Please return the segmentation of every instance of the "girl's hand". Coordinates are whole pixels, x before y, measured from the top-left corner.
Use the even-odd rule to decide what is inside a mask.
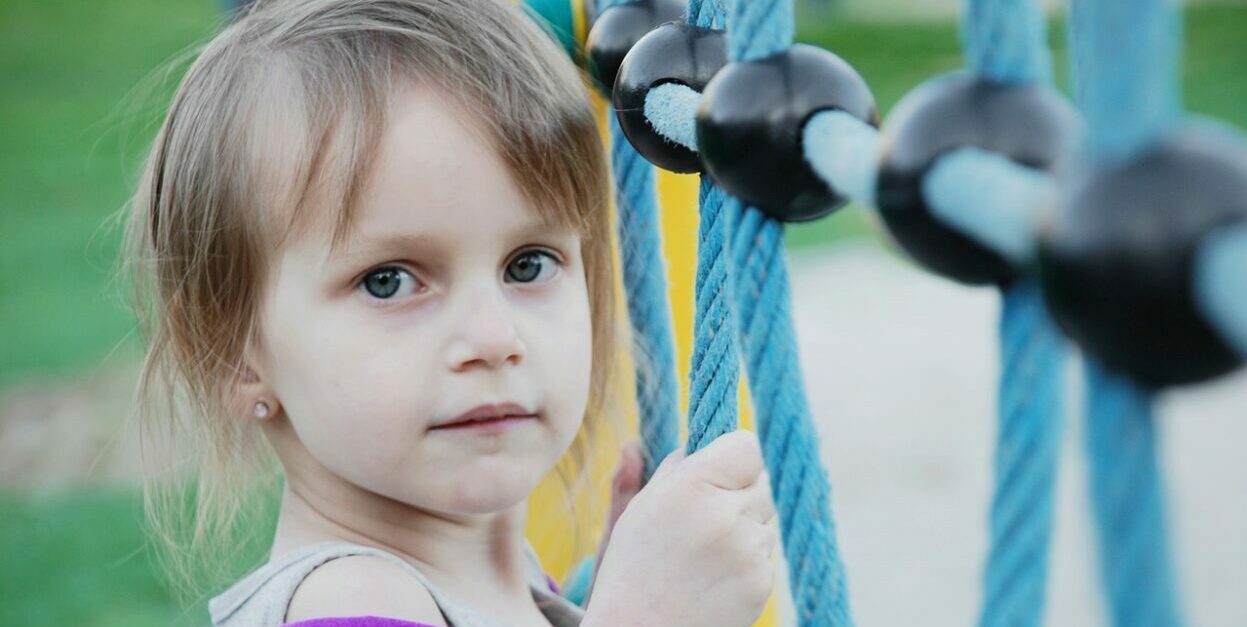
[[[686,459],[678,451],[664,460],[648,484],[636,496],[619,518],[600,564],[595,593],[585,615],[583,626],[673,625],[718,627],[735,625],[748,626],[760,615],[772,589],[775,571],[770,558],[779,542],[775,514],[758,440],[752,432],[738,431],[724,435]]]

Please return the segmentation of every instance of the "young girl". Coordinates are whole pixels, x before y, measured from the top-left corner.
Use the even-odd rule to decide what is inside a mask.
[[[747,625],[761,612],[773,578],[774,513],[755,437],[732,433],[694,455],[669,457],[616,523],[585,612],[557,596],[522,535],[528,495],[561,459],[582,457],[595,423],[603,418],[607,377],[615,360],[608,180],[592,112],[574,66],[517,8],[490,0],[277,0],[261,4],[212,40],[184,77],[156,141],[135,204],[131,231],[151,345],[139,396],[150,427],[190,438],[200,463],[194,538],[211,543],[214,529],[234,521],[240,484],[260,475],[270,451],[280,463],[285,483],[269,561],[209,603],[214,625]]]

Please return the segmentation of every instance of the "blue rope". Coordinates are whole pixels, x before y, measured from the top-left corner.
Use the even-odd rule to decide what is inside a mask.
[[[736,343],[735,321],[730,310],[732,288],[728,274],[727,239],[731,230],[732,213],[724,208],[724,193],[713,185],[708,177],[702,177],[699,194],[700,218],[698,237],[693,348],[691,367],[687,451],[690,455],[724,433],[736,430],[738,424],[736,401],[739,379],[739,359]]]
[[[1176,83],[1180,35],[1177,3],[1170,0],[1071,0],[1069,25],[1072,68],[1075,90],[1088,127],[1088,150],[1095,159],[1122,159],[1138,150],[1172,125],[1180,113],[1181,105]]]
[[[1219,331],[1243,356],[1247,358],[1247,289],[1244,290],[1242,269],[1247,267],[1247,223],[1219,228],[1210,234],[1200,244],[1195,256],[1195,275],[1193,289],[1195,299],[1204,313]]]
[[[1181,624],[1164,523],[1163,489],[1156,466],[1157,455],[1150,395],[1132,383],[1089,363],[1086,368],[1087,396],[1087,447],[1090,457],[1090,481],[1100,546],[1100,564],[1113,622],[1120,626],[1168,626]],[[1168,129],[1176,120],[1181,110],[1176,86],[1176,63],[1179,35],[1176,7],[1168,0],[1074,0],[1071,5],[1071,41],[1074,84],[1088,124],[1087,151],[1093,160],[1114,161],[1131,157]]]
[[[1026,280],[1004,292],[1000,327],[1002,371],[998,401],[999,423],[995,458],[996,476],[990,519],[991,539],[984,580],[984,602],[979,622],[980,626],[1039,626],[1043,619],[1057,469],[1061,433],[1063,340],[1047,314],[1041,292],[1036,284]]]
[[[690,378],[690,395],[686,451],[690,454],[703,447],[720,435],[738,429],[738,415],[736,401],[739,384],[739,357],[736,339],[735,320],[730,310],[732,288],[726,253],[732,226],[733,215],[724,208],[725,194],[714,185],[708,177],[702,176],[699,190],[699,223],[695,285],[694,334]],[[688,12],[690,23],[708,28],[723,18],[720,3],[709,0],[690,0]]]
[[[1091,474],[1090,488],[1100,547],[1100,565],[1114,625],[1135,627],[1166,627],[1181,624],[1177,603],[1164,519],[1163,493],[1157,462],[1153,415],[1150,396],[1128,381],[1106,372],[1087,359],[1088,413],[1086,442]]]
[[[979,621],[981,627],[1040,626],[1043,620],[1052,529],[1053,505],[1061,434],[1063,342],[1048,315],[1038,286],[1028,280],[1004,290],[1000,330],[1002,367],[999,385],[998,427],[994,489],[990,517],[991,540],[984,576],[984,601]],[[1046,44],[1046,26],[1041,9],[1031,0],[970,0],[963,23],[964,47],[970,71],[996,82],[1021,83],[1051,80],[1051,60]],[[951,183],[954,192],[963,190],[978,177],[963,176]],[[993,194],[985,201],[1008,203],[1007,196]],[[1005,224],[1004,232],[1018,234],[1017,225]],[[1023,192],[1039,192],[1039,187],[1021,186]],[[962,192],[954,195],[963,198],[976,196]],[[982,158],[972,165],[988,166]],[[1008,218],[1008,212],[998,211],[1000,218]]]
[[[788,278],[784,257],[783,225],[733,197],[725,205],[726,212],[733,215],[732,267],[737,279],[736,308],[749,383],[757,415],[758,430],[776,504],[799,626],[844,626],[852,624],[844,566],[840,559],[830,507],[830,486],[819,456],[818,435],[813,425],[801,375],[796,339],[791,317]],[[729,56],[734,60],[751,60],[781,52],[791,44],[794,26],[791,0],[736,0],[729,23]]]
[[[791,317],[788,275],[783,256],[784,236],[782,224],[733,198],[731,210],[741,215],[733,242],[733,266],[739,277],[736,302],[748,377],[757,415],[758,430],[779,518],[798,625],[818,627],[852,625],[844,566],[839,557],[834,524],[830,509],[830,486],[819,457],[819,437],[813,425],[801,375],[796,339]]]
[[[618,235],[628,311],[634,335],[635,386],[644,459],[644,476],[647,480],[664,457],[678,446],[679,430],[677,421],[679,388],[675,365],[675,353],[671,315],[667,294],[666,270],[662,255],[653,167],[639,155],[623,135],[616,116],[611,115],[612,165],[617,187]]]
[[[1012,83],[1047,82],[1051,80],[1051,59],[1046,43],[1046,31],[1043,12],[1033,0],[969,0],[963,23],[964,50],[970,71],[994,81]]]
[[[1033,225],[1039,208],[1051,205],[1059,200],[1056,181],[1050,173],[1024,166],[1001,154],[968,146],[948,151],[934,162],[921,182],[923,194],[932,215],[945,224],[1018,264],[1024,265],[1033,257],[1034,245]]]
[[[732,12],[729,22],[729,58],[735,60],[748,60],[764,58],[786,50],[794,39],[795,25],[792,0],[735,0],[732,4]]]
[[[688,7],[688,23],[705,28],[711,28],[721,21],[724,13],[722,4],[723,0],[689,0]]]

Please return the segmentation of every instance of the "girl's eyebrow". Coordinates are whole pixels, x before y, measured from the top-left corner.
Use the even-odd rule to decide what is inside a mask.
[[[418,250],[433,254],[445,253],[447,244],[441,237],[428,233],[386,233],[372,234],[356,231],[346,239],[342,246],[330,251],[325,263],[345,262],[349,263],[357,259],[381,256],[414,250]],[[507,235],[508,239],[517,242],[533,239],[577,237],[579,233],[574,227],[540,220],[531,220],[514,229]]]
[[[372,235],[356,232],[347,238],[343,245],[330,251],[325,263],[345,262],[349,263],[359,259],[370,259],[379,255],[386,255],[402,251],[419,250],[436,253],[442,250],[440,239],[428,233],[393,233]]]

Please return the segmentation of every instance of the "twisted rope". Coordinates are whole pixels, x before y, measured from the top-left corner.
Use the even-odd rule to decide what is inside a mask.
[[[618,233],[627,306],[634,337],[635,386],[644,459],[644,476],[647,480],[664,457],[678,446],[679,428],[676,418],[679,411],[678,396],[679,392],[671,314],[667,293],[666,269],[661,247],[661,238],[653,167],[639,155],[623,135],[616,116],[611,115],[611,161],[617,189]]]
[[[758,419],[757,424],[779,518],[798,624],[818,627],[852,625],[844,566],[839,557],[834,524],[830,509],[830,486],[819,456],[819,438],[812,422],[800,370],[799,357],[791,316],[788,277],[783,257],[783,226],[760,212],[732,198],[733,210],[742,216],[733,241],[733,265],[741,278],[737,285],[737,309],[750,387]]]
[[[1100,567],[1114,624],[1122,626],[1167,626],[1181,624],[1164,520],[1163,490],[1156,464],[1157,455],[1150,395],[1130,382],[1104,371],[1096,364],[1087,363],[1087,448],[1090,458],[1090,483],[1100,547]],[[1074,84],[1089,127],[1086,150],[1094,161],[1114,161],[1132,156],[1171,126],[1181,112],[1176,86],[1176,59],[1179,37],[1176,7],[1166,0],[1073,0],[1070,23]]]
[[[1088,359],[1086,364],[1088,389],[1086,446],[1090,464],[1091,477],[1090,488],[1100,544],[1100,567],[1114,625],[1137,627],[1165,627],[1181,624],[1175,591],[1164,519],[1164,504],[1156,456],[1156,440],[1150,396],[1129,381],[1106,372]]]
[[[1028,279],[1002,291],[1003,304],[1000,328],[1001,356],[994,492],[990,514],[991,539],[984,577],[984,599],[979,622],[982,627],[1039,626],[1043,622],[1058,458],[1061,434],[1063,341],[1048,315],[1038,286]],[[964,46],[970,70],[991,81],[1011,83],[1050,81],[1052,72],[1043,13],[1032,0],[970,0],[963,23]],[[975,197],[964,189],[977,178],[964,170],[959,178],[942,184],[944,188],[962,188],[961,198]],[[1008,188],[1040,201],[1049,199],[1040,186],[1019,186]],[[1029,225],[1025,222],[1010,229],[1022,241],[1014,246],[1029,247]],[[966,166],[987,169],[995,155],[983,153]],[[1016,201],[1007,194],[992,193],[988,204],[1004,201],[1006,208]],[[946,169],[967,156],[963,153],[940,160]],[[1008,220],[1011,212],[1002,210],[988,225]],[[927,190],[927,198],[938,195],[939,187]],[[942,180],[931,176],[930,185],[941,186]],[[997,207],[984,207],[978,211],[986,214]]]
[[[738,278],[736,305],[750,387],[757,413],[758,429],[778,513],[798,625],[821,626],[852,625],[844,567],[840,559],[830,507],[830,486],[819,456],[818,435],[812,423],[801,375],[795,333],[792,324],[782,225],[733,197],[726,204],[727,213],[735,215],[731,263]],[[793,33],[792,1],[788,0],[736,0],[729,22],[729,56],[734,60],[752,60],[783,51],[791,44]]]
[[[1071,0],[1069,21],[1072,70],[1076,94],[1088,128],[1087,149],[1093,158],[1103,160],[1126,158],[1173,125],[1180,113],[1181,106],[1177,83],[1177,62],[1180,38],[1177,3],[1167,0]]]
[[[984,580],[984,602],[978,623],[982,626],[1039,626],[1043,618],[1061,429],[1063,340],[1047,314],[1040,290],[1036,284],[1027,280],[1005,291],[1000,329],[1002,370],[998,404],[999,423],[995,459],[995,484],[990,517],[991,539]]]
[[[732,288],[727,257],[728,244],[734,215],[724,209],[725,195],[704,175],[699,188],[699,223],[695,285],[694,334],[690,379],[690,396],[686,450],[690,454],[701,448],[720,435],[735,430],[738,424],[736,399],[739,382],[739,360],[736,338],[735,320],[730,311]],[[709,27],[722,18],[722,7],[715,1],[690,0],[688,13],[690,22],[698,26]]]
[[[1046,32],[1043,13],[1034,0],[970,0],[963,21],[964,49],[969,70],[977,75],[999,82],[1025,83],[1051,80],[1052,69],[1050,56],[1046,43]]]
[[[727,243],[733,214],[724,207],[724,194],[704,176],[701,181],[699,196],[700,216],[695,287],[694,337],[690,379],[690,399],[686,451],[691,454],[720,435],[737,429],[737,414],[736,399],[739,382],[739,366],[734,319],[729,308],[732,290],[728,274]]]

